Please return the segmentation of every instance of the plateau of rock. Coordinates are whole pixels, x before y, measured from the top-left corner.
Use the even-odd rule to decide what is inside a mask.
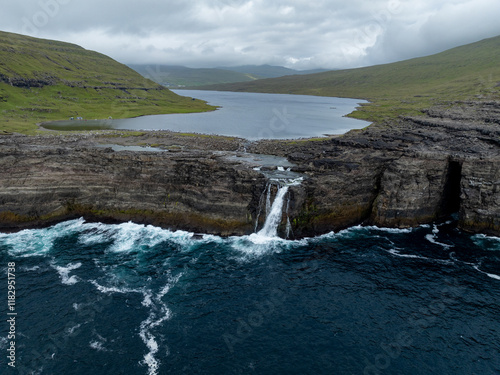
[[[76,217],[109,222],[128,221],[225,236],[248,234],[254,231],[268,177],[245,157],[245,153],[286,157],[294,165],[290,170],[305,177],[302,183],[288,187],[289,199],[280,229],[283,235],[287,221],[291,224],[295,237],[313,236],[358,224],[368,224],[389,227],[410,227],[433,222],[457,213],[459,228],[468,231],[500,236],[500,102],[478,100],[433,107],[419,117],[407,117],[322,140],[302,140],[249,142],[243,139],[211,136],[188,136],[166,131],[127,136],[114,132],[61,136],[50,133],[33,137],[13,134],[0,136],[0,229],[6,231],[46,225]],[[147,144],[162,148],[163,152],[141,151],[114,151],[102,144],[138,145]]]

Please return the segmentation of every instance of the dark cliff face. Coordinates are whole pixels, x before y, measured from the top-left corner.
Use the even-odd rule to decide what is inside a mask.
[[[172,133],[156,133],[145,137],[168,148],[173,145],[170,152],[115,152],[94,145],[103,140],[93,136],[44,137],[0,136],[0,229],[9,230],[46,224],[72,217],[84,216],[90,219],[109,221],[131,220],[170,228],[225,235],[246,234],[253,232],[266,184],[266,177],[247,163],[223,156],[218,150],[239,150],[245,145],[250,152],[285,156],[296,165],[292,169],[306,177],[300,185],[290,187],[288,213],[296,237],[315,235],[362,223],[391,227],[408,227],[431,222],[455,213],[459,213],[459,226],[466,230],[500,235],[500,134],[498,105],[475,103],[459,103],[456,110],[435,108],[420,118],[406,118],[394,123],[375,126],[340,137],[308,142],[266,141],[249,144],[243,140],[221,140],[214,143],[205,138],[187,137],[181,138]],[[112,142],[143,143],[144,137],[118,138]]]
[[[209,152],[166,153],[113,152],[109,149],[62,147],[47,147],[33,146],[23,150],[13,146],[2,148],[2,165],[0,193],[0,219],[5,229],[48,223],[66,218],[84,216],[91,219],[118,221],[130,220],[173,228],[224,234],[252,233],[253,228],[252,213],[250,207],[265,185],[264,177],[252,170],[244,170],[226,163],[221,163]]]
[[[369,128],[365,131],[330,140],[319,147],[304,147],[288,151],[291,159],[296,159],[311,176],[306,207],[299,215],[309,212],[303,220],[305,233],[323,232],[328,228],[337,228],[362,223],[388,227],[411,227],[441,219],[455,213],[459,213],[459,226],[464,230],[494,234],[500,234],[500,135],[498,103],[457,103],[458,108],[434,109],[425,117],[401,119],[398,123]]]

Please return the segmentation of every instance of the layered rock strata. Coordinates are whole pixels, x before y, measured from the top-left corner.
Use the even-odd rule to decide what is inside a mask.
[[[197,232],[231,235],[252,233],[260,209],[261,197],[266,185],[266,177],[247,162],[227,157],[228,153],[249,152],[284,156],[295,165],[292,170],[306,177],[300,186],[291,186],[288,215],[296,237],[316,235],[361,223],[390,227],[408,227],[432,222],[458,212],[459,225],[463,230],[500,235],[500,106],[494,102],[485,103],[473,102],[433,108],[421,116],[404,118],[389,124],[381,124],[320,141],[265,141],[250,143],[242,139],[218,137],[187,137],[168,132],[146,133],[140,136],[110,138],[110,134],[57,137],[50,135],[34,137],[9,135],[0,136],[0,229],[8,230],[44,225],[69,218],[83,216],[89,219],[105,221],[132,221]],[[139,144],[146,141],[167,149],[163,152],[114,151],[109,148],[98,147],[99,143]]]

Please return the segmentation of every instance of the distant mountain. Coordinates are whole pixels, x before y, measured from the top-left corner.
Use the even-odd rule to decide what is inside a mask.
[[[79,46],[63,42],[36,38],[0,31],[0,131],[11,131],[29,133],[35,131],[37,122],[81,117],[85,119],[134,117],[142,115],[181,112],[196,112],[213,109],[204,102],[179,96],[162,86],[143,77],[128,67],[102,54],[87,50]]]
[[[355,117],[376,121],[396,117],[402,114],[419,114],[423,109],[441,102],[482,98],[500,100],[500,35],[474,43],[455,48],[433,55],[394,63],[354,69],[341,70],[298,76],[288,76],[259,80],[253,82],[206,86],[202,89],[214,90],[298,94],[357,98],[368,99],[374,103],[362,107],[360,111],[355,112]]]
[[[256,77],[263,78],[275,78],[290,75],[300,75],[318,73],[328,71],[325,69],[305,70],[301,71],[288,68],[280,66],[264,65],[243,65],[245,66],[223,67],[218,68],[220,69],[229,70],[237,72],[249,74]]]
[[[219,84],[239,82],[250,82],[258,79],[279,77],[287,75],[304,74],[320,72],[326,70],[299,71],[279,66],[261,65],[262,66],[251,65],[231,67],[207,68],[191,68],[180,66],[149,64],[138,65],[130,63],[130,67],[145,77],[169,88],[177,88],[194,87],[215,84]]]
[[[131,64],[130,67],[145,77],[154,81],[164,86],[171,88],[178,88],[214,84],[252,81],[260,78],[245,73],[215,68],[201,68],[197,69],[180,66],[160,65],[151,64],[141,65]]]

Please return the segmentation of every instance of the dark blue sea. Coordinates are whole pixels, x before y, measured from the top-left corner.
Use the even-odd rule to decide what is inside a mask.
[[[243,237],[222,238],[129,223],[114,225],[87,222],[81,219],[61,223],[49,228],[0,235],[1,303],[0,373],[5,374],[298,374],[413,374],[500,375],[500,238],[466,234],[457,229],[453,221],[404,230],[357,227],[319,237],[293,241],[256,234]],[[8,305],[8,277],[11,281],[13,273],[15,282],[15,305]],[[15,368],[8,366],[11,341],[15,343]],[[9,321],[13,310],[15,314],[14,333]]]

